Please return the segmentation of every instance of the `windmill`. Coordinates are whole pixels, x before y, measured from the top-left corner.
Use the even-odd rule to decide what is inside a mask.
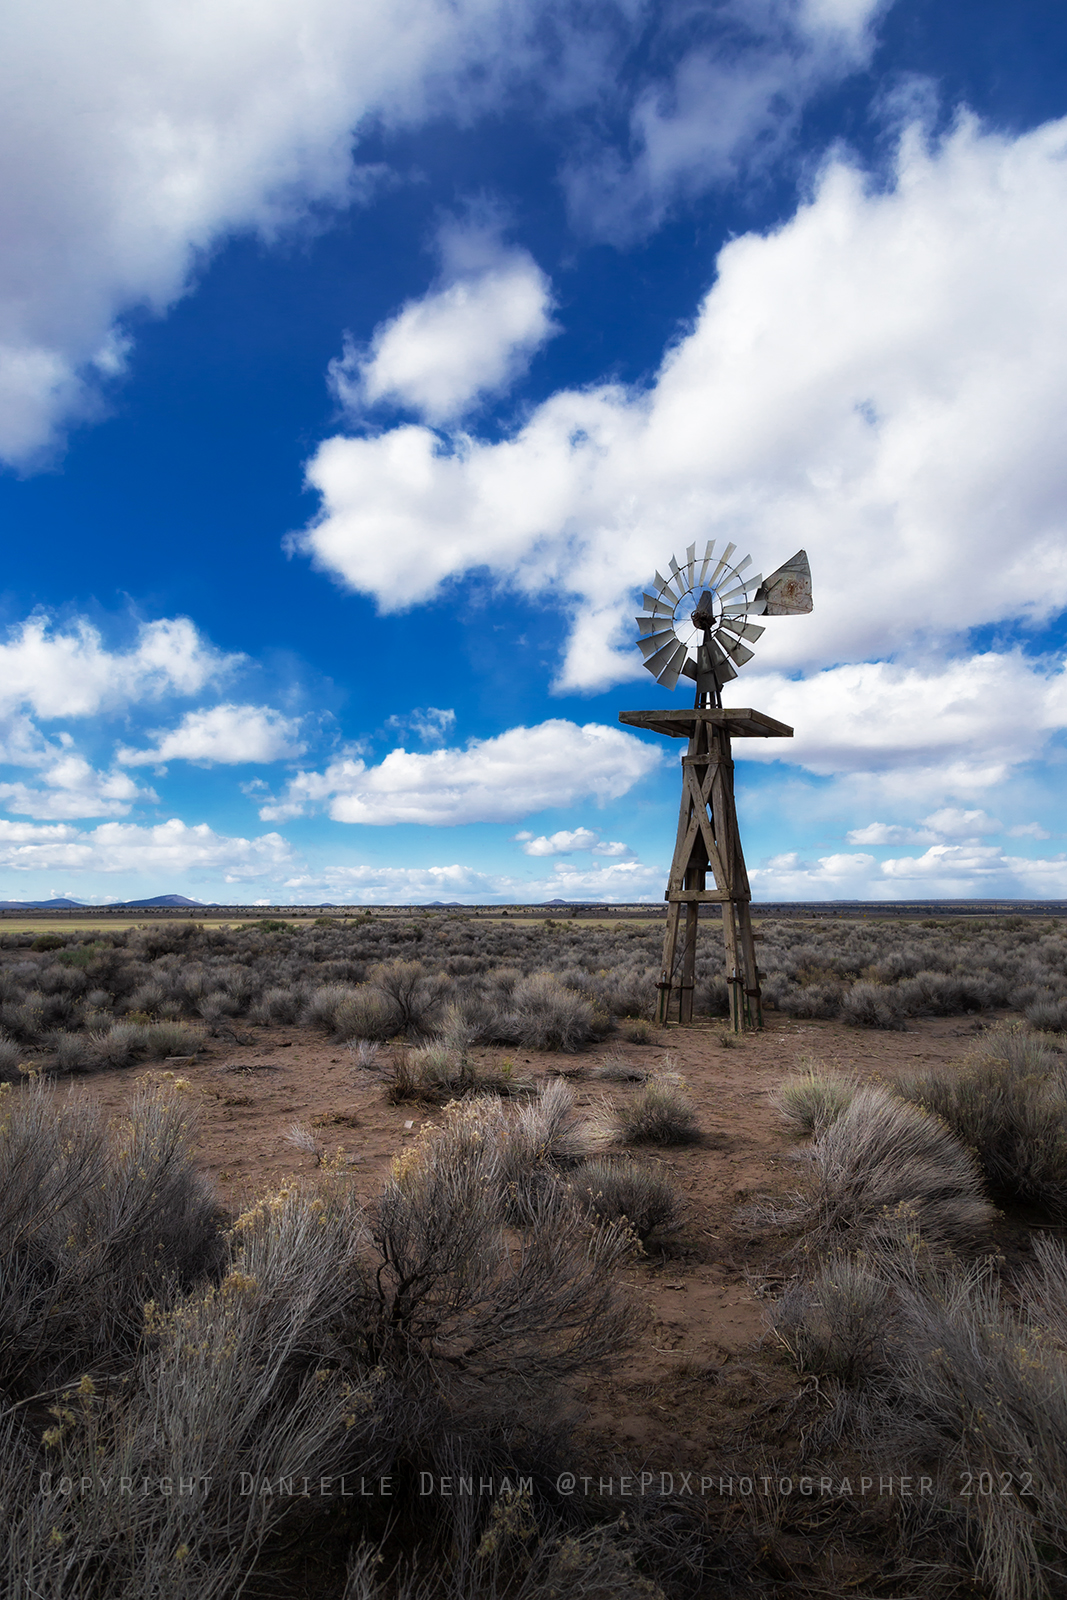
[[[701,557],[691,544],[681,565],[671,556],[668,578],[656,573],[652,590],[643,594],[644,613],[637,618],[643,663],[659,683],[673,690],[683,676],[697,685],[693,709],[621,712],[620,722],[689,741],[683,761],[682,799],[675,849],[666,894],[668,909],[657,1020],[667,1022],[674,993],[678,994],[678,1021],[692,1020],[699,904],[721,903],[731,1014],[735,1031],[762,1026],[759,978],[750,910],[751,894],[738,831],[733,790],[732,737],[791,737],[793,729],[756,710],[722,707],[722,689],[753,656],[752,647],[766,629],[753,620],[812,611],[810,567],[803,549],[765,579],[761,573],[750,574],[751,556],[735,562],[736,545],[730,543],[716,557],[714,540],[709,540]],[[685,912],[685,937],[678,951],[682,908]],[[716,887],[706,887],[710,871]]]

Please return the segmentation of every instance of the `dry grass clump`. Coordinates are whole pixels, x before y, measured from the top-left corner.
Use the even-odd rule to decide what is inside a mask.
[[[901,1080],[896,1087],[901,1096],[936,1113],[975,1155],[990,1190],[997,1199],[1034,1205],[1057,1219],[1067,1218],[1067,1063],[1042,1040],[1018,1026],[1009,1025],[988,1029],[959,1071],[928,1072]]]
[[[685,1091],[684,1080],[672,1070],[672,1060],[668,1056],[660,1073],[650,1078],[632,1099],[615,1108],[614,1115],[618,1138],[623,1142],[636,1144],[643,1143],[669,1146],[696,1143],[701,1136],[694,1107]]]
[[[779,1087],[775,1102],[782,1115],[799,1130],[807,1134],[820,1133],[828,1127],[849,1107],[856,1093],[856,1086],[847,1079],[827,1077],[814,1066],[806,1071],[787,1078]]]
[[[653,1235],[666,1236],[677,1228],[682,1215],[682,1200],[680,1194],[666,1178],[632,1160],[604,1158],[585,1162],[573,1181],[589,1210],[602,1221],[625,1220],[643,1243]]]
[[[844,1239],[873,1240],[895,1218],[907,1218],[925,1240],[945,1245],[972,1247],[985,1238],[994,1211],[983,1193],[978,1164],[940,1118],[875,1086],[859,1088],[848,1107],[817,1137],[812,1147],[815,1176],[814,1192],[787,1216],[790,1227],[803,1234],[805,1247],[824,1248]]]
[[[627,1022],[621,1026],[620,1030],[622,1038],[630,1043],[638,1045],[654,1045],[656,1034],[653,1025],[645,1019],[639,1018]]]
[[[606,1081],[623,1082],[646,1082],[649,1076],[648,1070],[615,1053],[607,1055],[590,1070],[590,1077]]]

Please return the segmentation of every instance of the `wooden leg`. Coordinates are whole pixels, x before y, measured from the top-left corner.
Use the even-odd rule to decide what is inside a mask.
[[[726,977],[732,1025],[735,1032],[742,1032],[741,990],[743,986],[739,958],[735,906],[731,901],[723,903],[723,928],[726,963]]]
[[[751,910],[749,901],[737,902],[737,916],[739,932],[740,953],[742,958],[744,1001],[743,1011],[747,1028],[762,1029],[763,1025],[759,976],[751,920]]]
[[[686,921],[679,1003],[679,1022],[685,1024],[692,1023],[694,1004],[695,970],[698,921],[698,904],[688,903],[686,907]]]
[[[659,990],[659,998],[657,1012],[657,1021],[662,1025],[667,1022],[673,984],[673,977],[681,904],[677,902],[670,902],[668,906],[663,958],[663,967]]]

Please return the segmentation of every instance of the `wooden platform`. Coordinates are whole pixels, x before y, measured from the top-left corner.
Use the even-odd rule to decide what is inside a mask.
[[[619,712],[619,719],[622,724],[646,729],[675,738],[692,738],[698,723],[703,722],[724,727],[731,737],[793,737],[793,729],[763,713],[749,708],[697,709],[696,708]]]

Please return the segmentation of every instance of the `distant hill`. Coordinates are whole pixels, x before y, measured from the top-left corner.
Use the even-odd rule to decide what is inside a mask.
[[[170,907],[178,907],[191,908],[202,907],[205,903],[199,902],[180,895],[169,894],[150,898],[113,903],[113,907],[127,908]]]
[[[68,909],[84,909],[83,903],[67,898],[55,898],[45,901],[27,901],[23,902],[10,900],[0,901],[0,909],[7,910],[53,909],[57,910]]]

